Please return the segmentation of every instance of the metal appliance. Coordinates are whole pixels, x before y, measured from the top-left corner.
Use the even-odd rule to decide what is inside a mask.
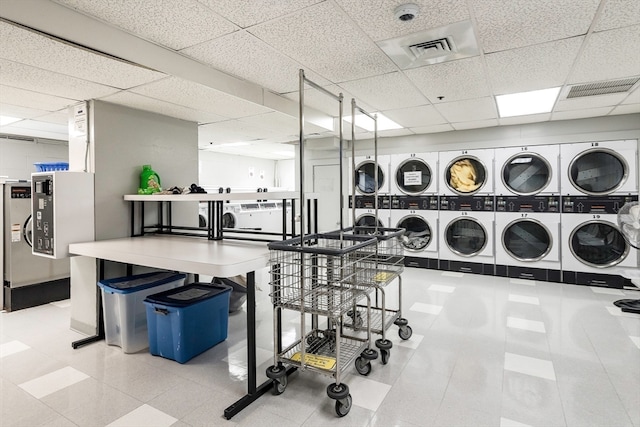
[[[425,194],[437,194],[438,190],[438,157],[437,153],[413,153],[408,155],[402,154],[390,155],[390,171],[391,175],[390,184],[390,193],[393,195],[400,195],[404,194],[413,196]]]
[[[439,247],[439,269],[443,270],[490,275],[494,275],[494,217],[494,195],[476,196],[440,196],[439,227],[440,242]]]
[[[638,195],[636,195],[584,196],[567,196],[562,198],[562,219],[561,223],[562,247],[562,268],[563,282],[567,283],[622,288],[625,280],[614,271],[618,268],[639,268],[638,250],[631,247],[625,240],[618,228],[617,219],[617,212],[625,203],[638,200]]]
[[[378,202],[377,217],[376,215],[375,196],[356,196],[355,201],[356,205],[354,210],[355,216],[355,225],[360,226],[375,227],[377,222],[377,227],[390,227],[390,196],[378,196]],[[353,221],[351,212],[349,212],[347,223],[351,225]],[[349,208],[354,209],[351,197],[349,200]]]
[[[496,241],[495,253],[496,259],[496,275],[506,277],[520,278],[556,282],[561,282],[561,232],[560,196],[556,195],[538,196],[496,196],[496,208],[495,219]]]
[[[467,196],[483,194],[493,194],[494,190],[493,166],[494,160],[494,149],[479,149],[475,150],[469,150],[447,151],[438,153],[438,161],[440,178],[439,189],[439,194],[450,196]]]
[[[382,156],[377,156],[377,183],[376,180],[376,159],[372,156],[358,156],[354,157],[355,167],[355,171],[350,174],[355,184],[355,195],[374,195],[376,191],[376,183],[377,185],[377,195],[389,194],[389,166],[390,156],[384,155]],[[351,163],[348,170],[353,171]],[[352,185],[352,181],[347,184]]]
[[[560,145],[543,145],[541,146],[507,147],[495,151],[495,192],[496,196],[504,195],[527,196],[541,194],[559,194],[559,176],[558,172],[560,157]]]
[[[391,208],[390,227],[406,229],[400,241],[405,253],[405,266],[438,269],[438,220],[439,216],[437,195],[423,196],[391,196]]]
[[[3,216],[3,283],[4,309],[11,311],[43,304],[53,301],[70,298],[70,284],[69,280],[70,270],[68,259],[51,259],[38,256],[32,254],[33,224],[31,213],[31,183],[27,182],[2,184],[3,205],[4,209]]]

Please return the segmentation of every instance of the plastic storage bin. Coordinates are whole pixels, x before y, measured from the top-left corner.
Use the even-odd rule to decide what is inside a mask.
[[[148,295],[172,289],[183,285],[186,275],[167,272],[157,272],[99,281],[98,285],[102,290],[103,308],[105,331],[106,344],[120,346],[125,353],[135,353],[148,347],[147,321],[144,300]]]
[[[194,283],[180,288],[148,296],[144,301],[146,307],[150,354],[174,360],[183,363],[223,341],[227,339],[228,325],[229,297],[232,289],[228,286],[203,283]]]
[[[69,170],[69,162],[35,162],[34,165],[37,172],[60,171]]]

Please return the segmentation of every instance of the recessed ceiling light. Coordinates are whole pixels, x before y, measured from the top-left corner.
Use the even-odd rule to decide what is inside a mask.
[[[554,88],[496,96],[496,100],[498,107],[500,118],[551,112],[560,91],[560,87],[554,87]]]
[[[371,113],[371,115],[377,115],[377,130],[379,131],[395,129],[400,129],[403,127],[380,113]],[[363,114],[356,114],[356,120],[355,124],[359,127],[368,131],[374,132],[374,121],[369,117]],[[344,120],[351,123],[351,116],[345,116]]]
[[[0,115],[0,126],[4,126],[24,119],[21,118],[17,118],[8,116],[4,116]]]

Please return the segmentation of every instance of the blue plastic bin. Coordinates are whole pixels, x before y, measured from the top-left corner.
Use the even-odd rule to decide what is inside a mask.
[[[147,317],[149,349],[151,354],[184,363],[226,339],[228,332],[228,323],[229,301],[231,290],[230,286],[202,283],[194,283],[180,288],[148,296],[144,301]]]
[[[35,162],[34,165],[37,172],[56,171],[64,171],[69,169],[69,162]]]
[[[148,295],[172,289],[183,285],[187,275],[170,272],[155,272],[99,281],[98,286],[102,289],[103,308],[105,331],[106,344],[120,346],[125,353],[134,353],[146,349],[148,345],[147,321],[144,300]]]

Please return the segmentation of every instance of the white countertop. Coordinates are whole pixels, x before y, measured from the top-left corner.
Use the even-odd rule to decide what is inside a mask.
[[[253,242],[225,240],[221,241],[213,241],[201,238],[173,236],[146,235],[138,237],[132,237],[91,242],[69,244],[69,253],[125,263],[197,274],[224,277],[231,277],[260,269],[268,265],[269,251],[265,242]]]
[[[250,193],[194,193],[174,195],[156,195],[158,194],[145,195],[133,194],[124,196],[124,201],[210,201],[233,200],[262,200],[277,201],[287,199],[298,199],[300,194],[297,192],[252,192]],[[308,200],[317,198],[317,193],[305,193],[304,197]]]

